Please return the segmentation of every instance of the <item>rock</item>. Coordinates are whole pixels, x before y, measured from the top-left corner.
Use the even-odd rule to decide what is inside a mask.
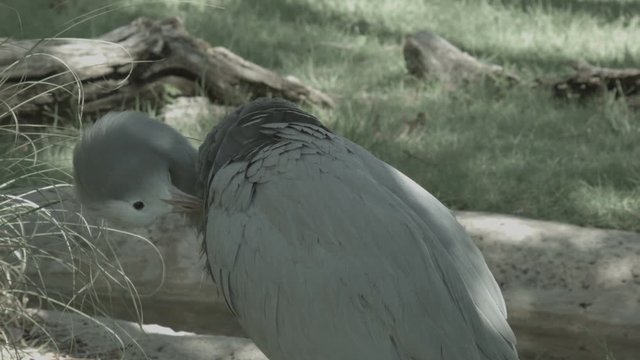
[[[604,360],[608,351],[614,354],[616,360],[637,360],[640,347],[640,233],[585,228],[551,222],[530,220],[510,216],[460,212],[457,216],[481,249],[491,269],[502,288],[508,305],[509,319],[519,341],[518,348],[524,360]],[[200,253],[200,241],[194,231],[186,228],[182,219],[169,217],[148,228],[134,230],[138,234],[148,238],[149,243],[125,233],[103,232],[92,243],[106,255],[111,248],[122,269],[139,292],[146,322],[157,323],[177,329],[209,334],[242,335],[242,331],[228,312],[203,269],[204,263]],[[126,319],[135,319],[131,301],[130,286],[116,286],[94,267],[94,288],[103,300],[111,302],[110,314]],[[53,207],[55,217],[66,222],[80,234],[88,233],[82,226],[77,214],[79,207],[69,187],[28,195],[36,203],[42,203],[60,196],[64,202]],[[67,268],[55,262],[43,259],[29,271],[33,277],[40,271],[48,288],[71,293],[74,288],[71,274]],[[43,250],[57,249],[59,254],[69,254],[68,245],[58,234],[33,237],[33,244]],[[81,242],[71,249],[78,263],[81,259],[88,263],[100,257]],[[51,229],[42,223],[36,232],[42,234],[49,233]],[[158,255],[163,255],[165,268],[163,283],[162,263]],[[76,275],[76,284],[82,276]]]

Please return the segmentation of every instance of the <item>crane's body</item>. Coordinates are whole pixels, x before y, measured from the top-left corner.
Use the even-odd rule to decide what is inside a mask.
[[[205,214],[201,221],[209,269],[222,297],[247,333],[271,360],[405,360],[516,360],[515,338],[506,320],[506,309],[501,293],[480,252],[446,207],[415,182],[357,145],[329,131],[315,118],[287,102],[263,98],[251,103],[226,116],[200,147],[197,166],[199,195],[203,202]]]

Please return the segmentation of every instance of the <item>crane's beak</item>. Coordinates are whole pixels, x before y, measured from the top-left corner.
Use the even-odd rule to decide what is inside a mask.
[[[201,216],[203,212],[203,201],[198,197],[186,193],[172,185],[169,191],[170,195],[170,199],[163,199],[161,200],[171,205],[173,212],[178,213],[182,213],[194,217]]]

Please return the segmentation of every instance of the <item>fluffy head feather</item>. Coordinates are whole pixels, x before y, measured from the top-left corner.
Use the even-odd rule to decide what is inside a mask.
[[[183,136],[169,126],[152,119],[144,113],[129,111],[108,114],[99,120],[86,132],[74,151],[73,167],[77,193],[81,201],[90,211],[119,224],[141,226],[151,223],[158,217],[172,211],[174,207],[166,201],[175,198],[175,194],[184,194],[195,195],[196,173],[196,151]]]

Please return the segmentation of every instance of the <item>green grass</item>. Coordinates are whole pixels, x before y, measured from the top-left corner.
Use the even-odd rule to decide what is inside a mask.
[[[527,87],[497,88],[488,84],[475,84],[448,91],[439,83],[426,84],[407,76],[402,55],[402,37],[407,33],[428,27],[481,59],[500,64],[529,81],[540,76],[565,74],[568,60],[583,59],[602,66],[637,66],[640,53],[640,4],[631,1],[525,0],[438,0],[430,1],[360,0],[243,0],[212,2],[224,6],[223,11],[194,2],[126,0],[123,7],[98,16],[62,32],[59,36],[92,37],[124,24],[141,15],[151,17],[182,16],[189,31],[215,45],[221,45],[261,65],[295,77],[336,97],[339,104],[336,110],[311,109],[335,130],[366,147],[419,182],[451,208],[512,214],[593,226],[640,231],[640,119],[621,102],[609,97],[584,103],[567,103],[552,99],[548,90]],[[0,36],[35,38],[52,36],[70,26],[65,22],[101,6],[106,1],[62,0],[53,10],[45,0],[1,1],[17,11],[0,11]],[[420,113],[424,113],[425,123],[409,133],[404,129]]]
[[[72,129],[60,130],[45,126],[24,126],[18,136],[13,127],[0,125],[0,204],[0,297],[0,359],[31,359],[34,352],[43,351],[79,358],[100,358],[105,354],[86,353],[82,343],[77,343],[73,336],[62,338],[51,332],[46,321],[35,310],[46,309],[75,315],[96,326],[101,332],[108,345],[113,345],[114,350],[107,358],[114,359],[133,349],[142,351],[136,340],[116,324],[104,321],[96,317],[111,314],[113,303],[105,300],[105,288],[112,290],[121,289],[127,292],[128,299],[122,299],[131,310],[131,314],[141,323],[143,318],[139,293],[113,249],[115,245],[109,234],[115,232],[146,242],[160,255],[157,248],[147,240],[137,235],[88,222],[74,210],[61,207],[59,203],[67,198],[65,191],[71,186],[72,178],[66,161],[79,131]],[[66,283],[58,288],[50,284],[51,275],[48,271],[64,275]],[[161,265],[164,273],[164,262],[160,256]],[[125,340],[132,343],[125,348]]]

